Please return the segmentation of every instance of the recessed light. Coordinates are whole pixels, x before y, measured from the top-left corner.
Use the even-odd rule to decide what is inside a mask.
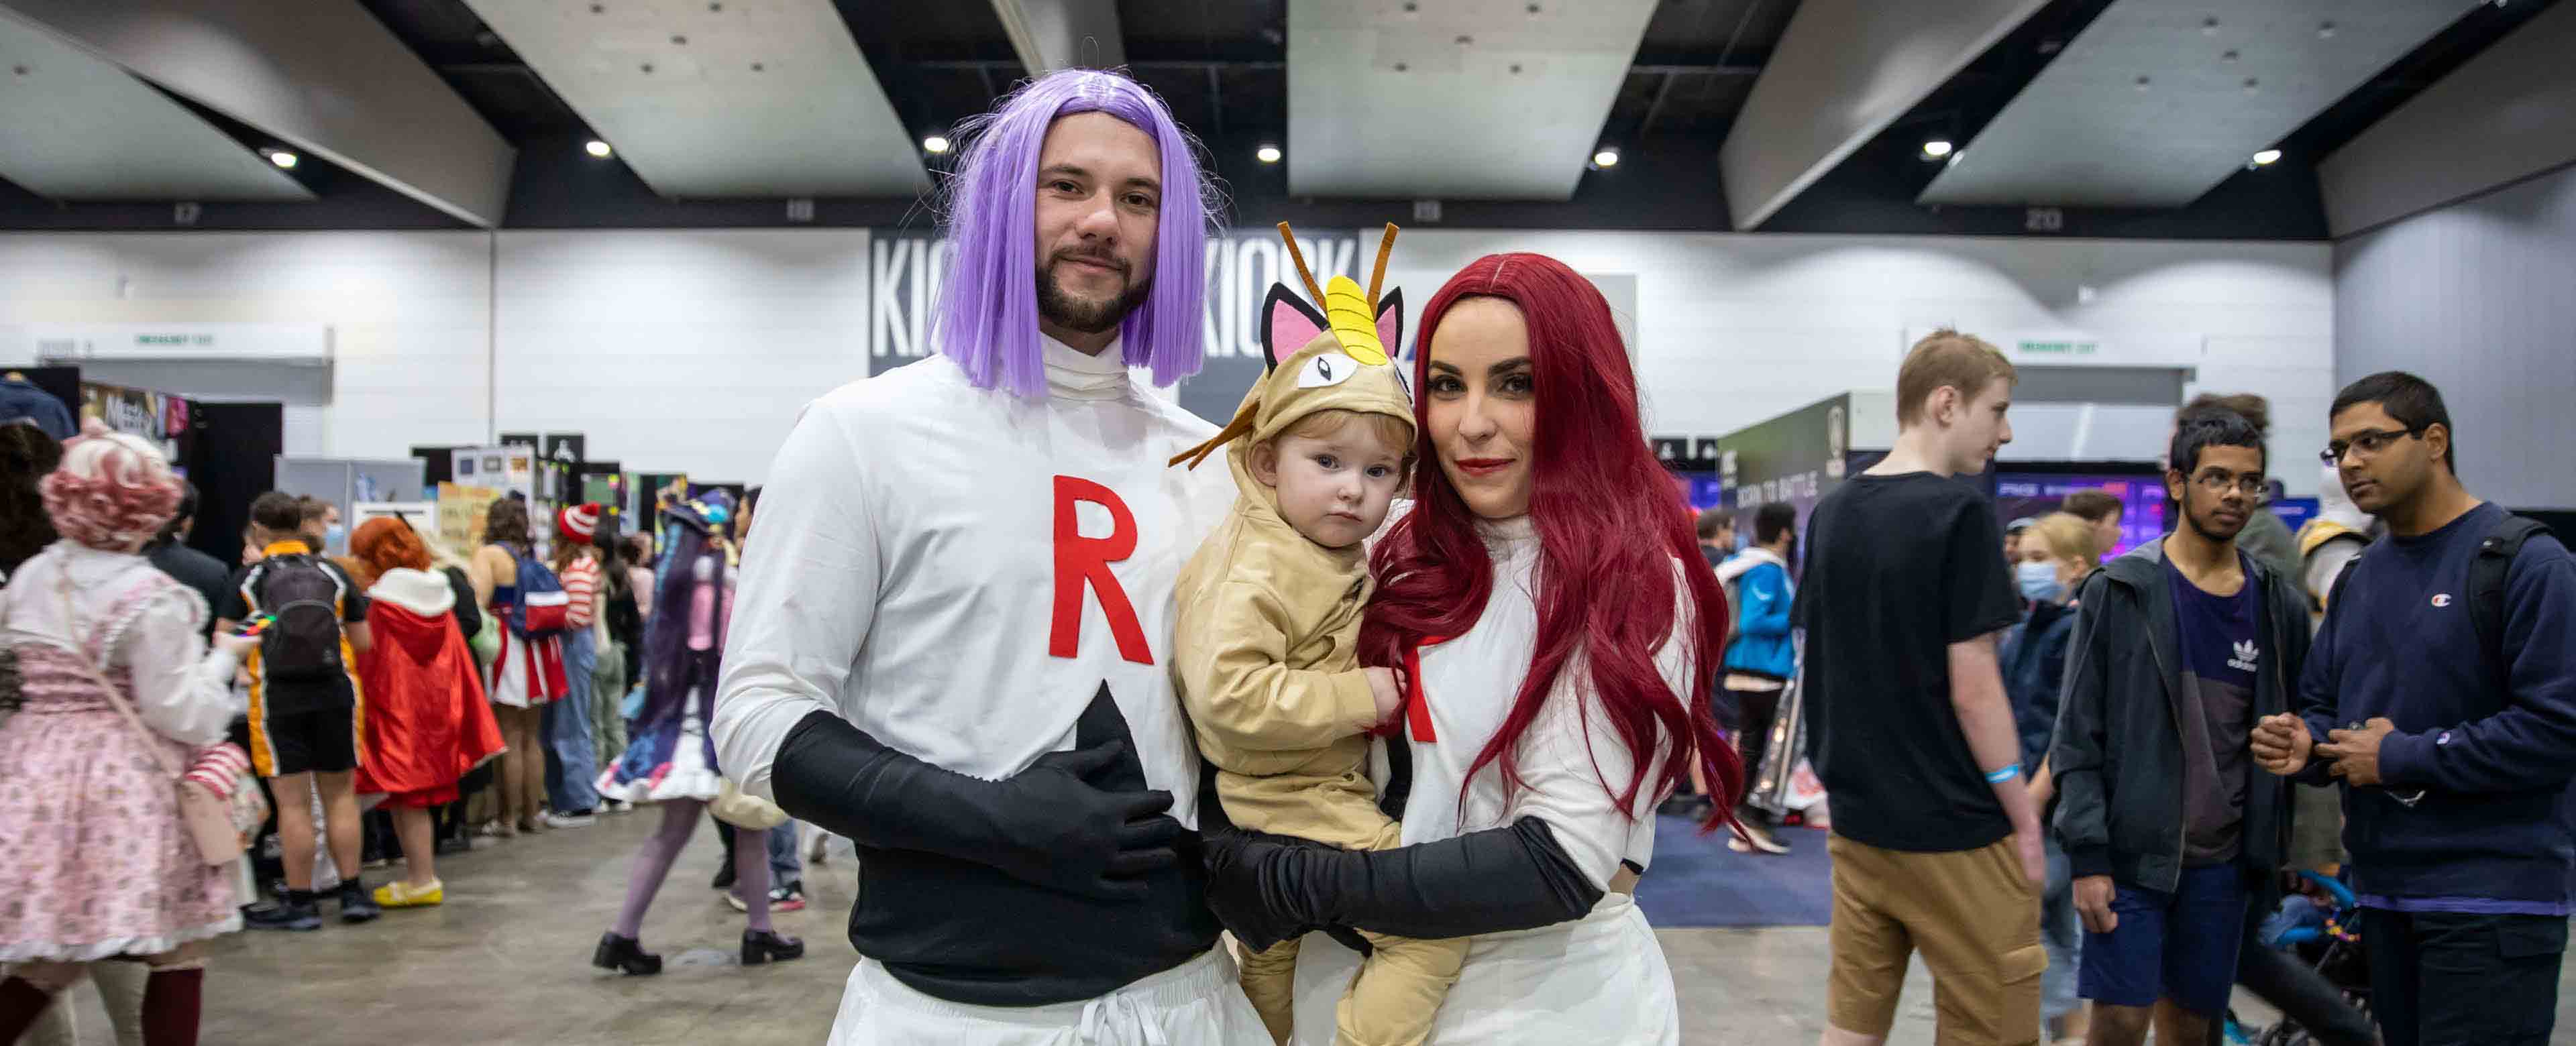
[[[610,145],[604,141],[594,139],[586,142],[585,151],[591,156],[597,158],[607,158],[611,156],[613,151]]]
[[[1601,168],[1615,167],[1621,160],[1621,156],[1618,150],[1614,148],[1604,148],[1597,151],[1592,157],[1592,165]]]
[[[952,144],[951,140],[944,136],[933,134],[925,137],[922,141],[922,146],[925,151],[934,154],[944,154],[950,151]]]
[[[2283,155],[2281,150],[2276,149],[2266,149],[2253,154],[2252,161],[2255,165],[2268,165],[2278,161]]]
[[[1256,159],[1260,162],[1266,164],[1274,164],[1280,162],[1284,154],[1279,146],[1272,144],[1263,144],[1256,149]]]
[[[1954,149],[1953,143],[1945,139],[1934,139],[1923,142],[1922,153],[1926,158],[1937,159],[1950,155]]]
[[[268,158],[277,168],[293,170],[299,164],[299,158],[297,154],[283,150],[272,150],[267,153]]]

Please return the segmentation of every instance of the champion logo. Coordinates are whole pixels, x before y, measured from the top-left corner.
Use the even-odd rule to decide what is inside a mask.
[[[2255,642],[2250,639],[2233,643],[2233,656],[2228,663],[2229,668],[2241,671],[2252,672],[2257,670],[2257,661],[2259,657],[2259,650]]]
[[[2432,595],[2430,602],[2431,606],[2438,608],[2445,608],[2452,604],[2453,598],[2449,593]]]

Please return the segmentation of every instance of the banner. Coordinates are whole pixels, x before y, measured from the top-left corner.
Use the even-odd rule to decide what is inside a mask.
[[[1849,444],[1849,395],[1834,396],[1711,441],[1727,506],[1736,518],[1743,541],[1753,541],[1753,512],[1764,503],[1785,502],[1797,507],[1797,530],[1803,546],[1808,521],[1816,504],[1845,478],[1845,451]]]

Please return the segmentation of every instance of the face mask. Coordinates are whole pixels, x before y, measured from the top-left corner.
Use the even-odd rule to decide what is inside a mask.
[[[2016,578],[2020,592],[2025,598],[2035,601],[2055,602],[2064,587],[2058,582],[2056,565],[2046,561],[2025,561],[2016,568]]]
[[[338,546],[342,544],[346,532],[344,526],[339,524],[333,524],[326,528],[325,544],[333,546]]]

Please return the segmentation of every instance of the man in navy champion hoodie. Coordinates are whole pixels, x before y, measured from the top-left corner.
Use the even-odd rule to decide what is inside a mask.
[[[2252,734],[2252,754],[2269,771],[2318,785],[2341,779],[2353,881],[2365,909],[2361,930],[2372,978],[2372,1009],[2389,1046],[2538,1046],[2550,1040],[2568,924],[2568,877],[2576,853],[2564,801],[2576,764],[2576,562],[2556,539],[2534,534],[2511,561],[2502,591],[2500,643],[2489,649],[2473,623],[2472,562],[2510,515],[2464,491],[2453,467],[2452,426],[2437,389],[2413,375],[2388,371],[2344,388],[2332,405],[2329,458],[2358,507],[2384,520],[2390,533],[2359,556],[2317,635],[2292,713],[2265,717]]]

